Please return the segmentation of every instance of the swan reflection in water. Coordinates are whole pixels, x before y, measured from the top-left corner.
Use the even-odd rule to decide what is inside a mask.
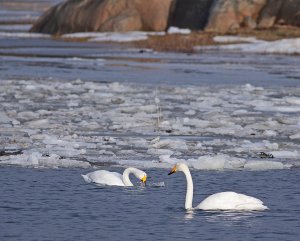
[[[226,225],[227,226],[239,225],[242,223],[247,225],[248,226],[252,226],[252,220],[264,215],[263,213],[255,211],[243,212],[238,212],[227,211],[223,212],[207,212],[204,216],[206,221],[214,223],[220,223],[220,222]]]
[[[239,211],[209,211],[197,210],[193,209],[195,210],[188,210],[185,212],[184,219],[186,221],[193,221],[193,220],[198,222],[199,220],[211,223],[221,223],[225,225],[226,226],[232,226],[244,224],[242,225],[251,227],[253,225],[252,220],[258,220],[256,219],[265,215],[266,214],[261,212],[255,211],[249,211],[245,212]]]

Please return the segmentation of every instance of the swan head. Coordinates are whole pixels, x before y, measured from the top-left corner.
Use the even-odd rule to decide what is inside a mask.
[[[147,176],[147,174],[143,171],[137,169],[135,175],[136,173],[136,177],[144,184],[146,184]]]
[[[170,175],[178,171],[183,171],[189,168],[187,166],[185,163],[178,163],[174,165],[172,169],[168,174],[169,175]]]

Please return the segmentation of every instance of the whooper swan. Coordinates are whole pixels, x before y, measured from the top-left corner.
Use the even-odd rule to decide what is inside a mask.
[[[129,176],[131,173],[138,178],[141,182],[145,184],[146,183],[147,175],[145,172],[138,169],[137,168],[129,167],[124,170],[123,175],[119,173],[115,172],[111,172],[106,170],[98,170],[87,174],[82,176],[87,183],[91,183],[92,182],[103,185],[126,186],[133,186],[132,182],[130,181]]]
[[[237,193],[233,192],[222,192],[211,195],[206,198],[197,206],[194,209],[211,210],[225,210],[248,211],[252,211],[259,210],[257,211],[268,209],[268,207],[263,205],[262,201],[256,198],[242,194]],[[193,182],[191,174],[187,165],[183,163],[177,163],[172,169],[168,176],[178,171],[182,171],[185,174],[187,182],[187,188],[185,204],[185,209],[190,210],[188,209],[193,209],[192,203],[193,199]]]

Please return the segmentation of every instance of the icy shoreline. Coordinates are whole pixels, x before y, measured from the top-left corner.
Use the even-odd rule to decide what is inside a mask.
[[[299,166],[300,117],[300,89],[287,87],[277,88],[266,88],[249,85],[202,87],[178,87],[160,86],[160,88],[140,86],[132,84],[85,82],[78,80],[67,82],[52,79],[48,81],[30,80],[26,81],[2,80],[0,88],[1,95],[0,124],[1,135],[0,148],[6,155],[0,156],[0,165],[17,165],[33,167],[89,167],[94,164],[108,163],[122,165],[134,165],[155,168],[169,168],[175,161],[185,161],[193,168],[204,170],[242,169],[251,170],[281,169]],[[274,155],[274,159],[261,159],[257,153],[264,152]],[[15,150],[23,151],[18,155],[8,155]]]
[[[239,51],[248,53],[265,54],[300,54],[300,38],[294,38],[286,39],[284,38],[279,40],[273,41],[268,41],[260,40],[255,37],[250,37],[228,36],[217,36],[213,38],[216,43],[228,44],[226,45],[212,46],[204,47],[200,46],[194,48],[197,50],[205,49],[220,50],[235,51]]]

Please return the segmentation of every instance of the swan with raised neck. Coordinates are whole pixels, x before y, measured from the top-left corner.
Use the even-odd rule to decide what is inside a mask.
[[[262,201],[256,198],[242,194],[234,192],[222,192],[211,195],[202,201],[199,205],[195,207],[195,209],[210,210],[246,210],[250,211],[259,210],[257,211],[268,209],[268,207],[263,205]],[[184,173],[186,177],[187,183],[187,187],[185,203],[185,209],[190,210],[188,209],[193,209],[192,205],[193,201],[193,182],[192,177],[190,171],[188,167],[185,163],[177,163],[172,169],[168,175],[170,175],[176,172],[180,171]]]

